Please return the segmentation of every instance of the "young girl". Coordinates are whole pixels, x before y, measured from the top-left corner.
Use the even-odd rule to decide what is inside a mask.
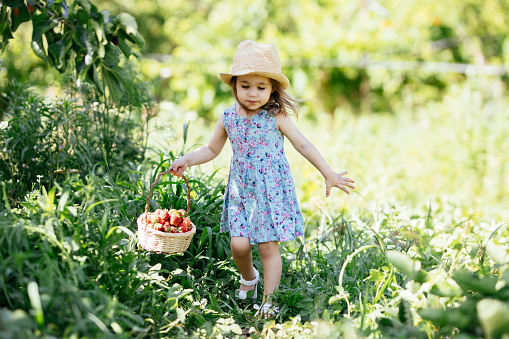
[[[296,116],[299,102],[285,91],[290,85],[287,77],[281,73],[280,59],[275,46],[243,40],[238,46],[230,73],[220,73],[221,80],[231,87],[237,103],[227,109],[219,118],[209,143],[179,158],[169,167],[174,175],[181,176],[188,167],[208,162],[219,155],[227,139],[232,143],[232,156],[221,221],[221,231],[229,231],[231,238],[231,250],[234,261],[241,274],[241,284],[238,293],[238,299],[247,299],[247,291],[254,289],[254,298],[256,298],[259,273],[252,265],[252,245],[257,244],[264,272],[264,292],[261,306],[255,305],[258,314],[275,315],[280,309],[268,299],[279,286],[282,272],[282,263],[279,251],[279,242],[293,240],[303,234],[303,220],[296,196],[294,184],[283,148],[283,135],[312,164],[318,169],[325,179],[327,198],[332,187],[336,187],[349,194],[348,188],[354,189],[353,180],[343,177],[347,172],[335,173],[324,160],[318,151],[299,131],[289,115],[291,110]]]

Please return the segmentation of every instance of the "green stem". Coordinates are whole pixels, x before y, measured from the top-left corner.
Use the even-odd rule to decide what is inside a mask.
[[[359,248],[347,257],[347,258],[343,264],[339,277],[339,280],[338,278],[340,288],[342,288],[343,278],[343,276],[347,266],[353,258],[354,256],[363,251],[370,248],[377,247],[379,247],[376,245],[366,245],[364,246]]]

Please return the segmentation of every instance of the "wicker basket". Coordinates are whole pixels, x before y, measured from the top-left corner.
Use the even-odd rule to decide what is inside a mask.
[[[144,250],[160,253],[173,254],[185,252],[189,246],[193,236],[196,232],[196,226],[191,222],[191,230],[184,233],[173,233],[157,231],[150,227],[146,227],[147,223],[146,219],[149,205],[149,200],[155,185],[164,174],[170,173],[170,169],[161,173],[151,186],[146,201],[145,213],[144,213],[137,219],[139,243]],[[187,178],[183,177],[187,187],[187,215],[190,210],[190,188]]]

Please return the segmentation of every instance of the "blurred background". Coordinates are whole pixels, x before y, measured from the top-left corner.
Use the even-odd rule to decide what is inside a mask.
[[[151,83],[151,93],[157,101],[157,109],[152,113],[149,157],[156,157],[170,150],[190,150],[209,140],[217,117],[234,102],[229,87],[221,82],[217,73],[229,70],[238,43],[246,39],[275,44],[279,50],[284,72],[291,81],[291,94],[305,100],[296,123],[303,133],[315,144],[332,167],[338,171],[349,171],[348,177],[356,180],[356,192],[348,196],[338,190],[324,202],[325,188],[321,175],[287,143],[287,151],[303,209],[310,211],[325,203],[331,209],[339,211],[372,208],[386,203],[413,208],[452,209],[460,219],[501,220],[508,217],[507,200],[509,165],[509,126],[507,93],[509,57],[509,1],[503,0],[404,1],[398,0],[318,1],[314,0],[270,1],[198,0],[116,0],[96,4],[99,9],[129,13],[137,19],[139,31],[146,41],[145,49],[139,51],[135,67],[141,78]],[[53,95],[59,74],[36,57],[30,47],[31,31],[29,25],[22,25],[2,57],[1,81],[13,79],[30,84],[46,95]],[[218,169],[226,177],[230,155],[228,144],[220,157],[196,170],[211,171]],[[185,145],[182,126],[187,123],[190,127]]]

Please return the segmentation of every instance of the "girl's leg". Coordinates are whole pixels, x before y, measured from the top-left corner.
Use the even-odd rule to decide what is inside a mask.
[[[271,241],[273,242],[258,243],[258,250],[262,261],[264,276],[264,293],[263,297],[262,304],[268,301],[269,296],[278,288],[280,283],[282,271],[282,262],[279,250],[279,241]]]
[[[256,277],[255,273],[253,269],[251,246],[249,238],[245,237],[231,237],[231,250],[233,259],[237,267],[245,280],[250,281],[255,279]],[[257,286],[246,286],[241,284],[240,290],[245,291],[252,290]]]

